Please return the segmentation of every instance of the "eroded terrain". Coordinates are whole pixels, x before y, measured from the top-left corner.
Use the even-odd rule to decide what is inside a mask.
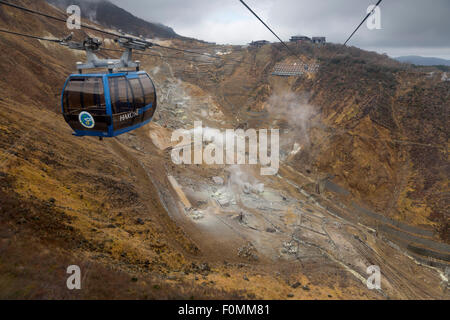
[[[448,133],[442,113],[448,105],[448,84],[426,78],[423,71],[404,69],[387,58],[351,48],[342,56],[331,58],[339,48],[332,45],[321,48],[296,48],[308,61],[322,64],[317,74],[283,78],[270,75],[276,61],[293,62],[275,45],[258,49],[226,46],[218,48],[194,41],[174,40],[160,43],[222,55],[225,61],[212,61],[206,57],[195,58],[195,62],[167,57],[168,53],[161,50],[162,58],[142,56],[142,63],[157,85],[159,108],[153,123],[132,133],[101,142],[93,138],[75,138],[59,113],[58,98],[61,85],[77,60],[84,60],[84,54],[51,44],[3,35],[0,40],[10,58],[0,59],[0,298],[101,298],[156,299],[175,298],[298,299],[448,299],[448,202],[444,199],[448,185]],[[193,130],[195,121],[202,121],[204,129],[280,129],[281,163],[277,175],[261,176],[259,166],[177,165],[172,162],[172,133],[178,129]],[[65,290],[66,268],[72,264],[80,265],[84,271],[85,290],[74,294]],[[38,20],[27,21],[27,28],[46,36],[65,37],[59,26]],[[366,268],[378,264],[382,274],[381,290],[368,290]],[[28,19],[25,14],[2,9],[0,19],[4,25],[15,19]],[[59,13],[41,1],[20,1],[41,10]]]

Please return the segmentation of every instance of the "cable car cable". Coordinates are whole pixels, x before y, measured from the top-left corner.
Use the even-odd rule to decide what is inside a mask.
[[[20,33],[7,30],[3,29],[0,29],[0,32],[9,34],[13,35],[26,37],[39,40],[52,42],[59,43],[62,41],[58,39],[50,39],[36,36],[25,34]]]
[[[299,58],[302,60],[285,42],[267,25],[250,7],[242,0],[239,1],[257,18],[273,35],[292,53],[290,54],[292,54],[298,58]]]
[[[223,59],[220,57],[218,57],[214,55],[206,53],[195,52],[193,51],[182,49],[171,47],[169,47],[157,44],[154,44],[155,47],[159,47],[165,49],[167,49],[175,51],[188,53],[200,55],[214,58],[218,58]]]
[[[56,43],[60,43],[63,41],[59,39],[50,39],[33,35],[16,32],[0,28],[0,33],[4,33],[13,35],[18,36],[44,41],[46,41]],[[147,53],[135,52],[132,54],[137,54],[147,56],[152,56],[160,58],[164,58],[182,60],[197,63],[201,61],[198,61],[181,57],[169,56]],[[105,51],[118,52],[123,53],[124,51],[123,50],[102,48],[101,50]]]
[[[107,31],[97,28],[81,23],[80,27],[115,37],[120,38],[137,41],[144,43],[150,46],[154,46],[166,49],[188,53],[206,56],[213,58],[220,59],[226,61],[222,57],[215,55],[203,53],[196,52],[179,48],[165,46],[154,43],[140,38],[127,35],[122,35],[112,32]],[[33,14],[45,17],[46,18],[55,20],[60,22],[67,23],[67,19],[57,17],[35,10],[27,8],[14,4],[1,0],[0,0],[0,4],[12,7],[16,9],[24,11]],[[247,64],[249,64],[241,61],[233,60],[234,61]]]
[[[225,60],[225,59],[219,56],[207,53],[202,53],[189,50],[181,49],[173,47],[169,47],[157,44],[154,44],[154,47],[159,47],[165,49],[182,52],[200,55],[218,59],[226,61]],[[229,59],[232,61],[238,62],[246,64],[251,64],[246,62],[245,62],[234,59]]]
[[[2,4],[8,6],[27,12],[31,14],[39,15],[49,19],[52,19],[60,22],[67,23],[67,18],[61,18],[46,14],[39,11],[34,10],[17,5],[7,2],[0,0],[0,4]],[[120,35],[93,27],[81,23],[80,26],[83,28],[99,32],[113,36],[118,37],[120,37]]]
[[[152,56],[160,58],[164,58],[181,60],[198,63],[202,61],[198,61],[191,59],[181,57],[169,56],[162,55],[149,53],[135,52],[132,53],[134,54],[146,56]],[[105,51],[118,52],[123,53],[124,51],[119,49],[115,49],[103,48],[100,50]],[[209,63],[207,62],[206,62],[204,63]]]
[[[382,1],[383,0],[379,0],[371,12],[367,14],[360,24],[358,26],[353,32],[347,40],[345,41],[344,46],[345,46],[359,29],[366,20],[373,14],[376,9],[380,4]]]
[[[182,52],[200,55],[212,58],[219,59],[225,62],[227,61],[223,58],[219,56],[211,54],[205,53],[201,53],[188,50],[171,47],[169,47],[157,44],[154,44],[154,47],[159,47],[165,49]],[[231,58],[228,60],[232,61],[239,62],[239,63],[251,65],[250,63],[234,59]]]

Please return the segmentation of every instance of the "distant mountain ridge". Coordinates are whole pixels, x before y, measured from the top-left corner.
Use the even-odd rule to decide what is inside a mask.
[[[400,56],[402,57],[393,58],[396,60],[403,63],[408,63],[416,65],[425,66],[432,66],[441,65],[450,66],[450,60],[443,59],[439,58],[430,57],[412,56]]]
[[[171,28],[159,23],[152,23],[139,18],[125,10],[106,0],[46,0],[51,4],[65,10],[69,5],[76,5],[80,6],[82,12],[82,16],[102,25],[112,28],[120,30],[124,32],[138,36],[141,35],[148,38],[182,38]]]

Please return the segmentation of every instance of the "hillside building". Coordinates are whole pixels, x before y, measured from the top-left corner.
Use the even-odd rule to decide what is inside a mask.
[[[311,42],[311,38],[310,38],[306,36],[300,35],[295,35],[297,36],[292,36],[290,40],[290,42],[302,43],[303,42]]]
[[[301,35],[291,36],[290,42],[293,42],[298,44],[303,43],[323,44],[327,43],[326,42],[326,37],[314,37],[310,38],[306,36]]]
[[[265,45],[270,44],[270,42],[265,40],[260,40],[256,41],[252,41],[250,44],[250,46],[257,47],[259,48]]]
[[[317,44],[325,44],[326,42],[326,37],[312,37],[312,43]]]

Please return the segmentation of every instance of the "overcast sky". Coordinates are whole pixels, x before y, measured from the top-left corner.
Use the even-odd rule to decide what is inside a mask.
[[[272,41],[277,39],[237,0],[110,0],[119,6],[148,21],[162,23],[173,28],[178,34],[221,44],[244,44],[254,40],[264,39]],[[366,49],[388,54],[392,56],[411,55],[433,56],[450,59],[450,0],[384,0],[381,5],[381,30],[370,30],[364,24],[349,44]],[[311,36],[326,36],[328,41],[343,43],[363,18],[369,5],[376,3],[376,0],[246,0],[247,4],[255,10],[283,39],[288,40],[291,35],[301,34]]]

